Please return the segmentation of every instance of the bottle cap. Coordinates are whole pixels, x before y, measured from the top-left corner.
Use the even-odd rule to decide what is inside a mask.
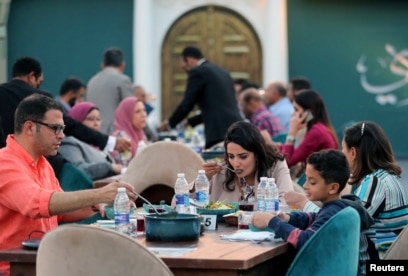
[[[205,170],[201,169],[197,171],[199,172],[197,173],[201,174],[205,174]]]
[[[185,177],[185,174],[183,173],[179,173],[178,172],[177,177]]]
[[[260,181],[267,181],[269,179],[266,177],[260,177]]]
[[[121,192],[126,192],[126,188],[124,187],[120,187],[116,189],[118,190],[116,191]]]

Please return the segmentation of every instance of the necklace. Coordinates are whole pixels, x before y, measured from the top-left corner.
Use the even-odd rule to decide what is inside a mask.
[[[239,179],[239,183],[236,183],[239,191],[241,195],[240,200],[251,202],[255,200],[254,186],[249,185],[246,181],[244,177],[240,178]]]

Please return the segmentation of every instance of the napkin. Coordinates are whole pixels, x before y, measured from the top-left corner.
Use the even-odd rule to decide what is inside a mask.
[[[256,232],[249,230],[239,230],[235,232],[235,233],[227,235],[220,235],[221,239],[225,240],[236,241],[269,241],[274,239],[275,234],[272,232],[266,231],[262,231]]]

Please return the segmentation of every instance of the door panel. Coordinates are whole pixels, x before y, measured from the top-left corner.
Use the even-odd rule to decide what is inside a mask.
[[[233,11],[219,6],[204,6],[188,12],[175,21],[169,30],[164,41],[162,49],[162,118],[165,119],[169,117],[183,98],[186,85],[187,75],[181,68],[180,59],[180,55],[184,47],[189,46],[196,46],[200,48],[206,59],[228,70],[234,79],[241,78],[247,79],[258,84],[262,84],[262,57],[261,48],[258,37],[253,29],[246,20]]]

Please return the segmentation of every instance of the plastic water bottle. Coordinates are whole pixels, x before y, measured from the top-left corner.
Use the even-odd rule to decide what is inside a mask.
[[[209,204],[209,182],[206,175],[205,174],[205,170],[199,170],[198,173],[197,177],[195,181],[196,196],[196,200],[199,205],[205,206]]]
[[[117,194],[114,201],[115,226],[116,230],[117,231],[121,233],[127,234],[129,233],[130,219],[130,201],[126,193],[126,188],[122,187],[121,187],[117,189]]]
[[[176,211],[179,213],[190,213],[189,193],[189,189],[187,180],[185,178],[185,174],[183,173],[178,173],[177,175],[177,179],[174,187],[176,203]]]
[[[273,178],[268,178],[268,183],[265,190],[266,211],[270,211],[277,212],[279,211],[279,192],[276,184],[275,183],[275,179]]]
[[[257,205],[257,210],[260,211],[266,211],[265,193],[267,191],[265,190],[268,183],[267,182],[268,177],[262,177],[260,178],[260,182],[258,185],[256,193]]]

